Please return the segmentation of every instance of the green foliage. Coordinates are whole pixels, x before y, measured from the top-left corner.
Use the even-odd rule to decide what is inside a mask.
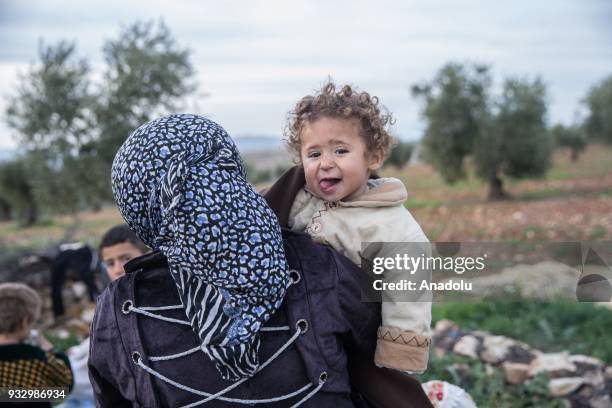
[[[190,59],[191,52],[178,46],[167,26],[161,20],[157,25],[152,22],[138,22],[123,29],[118,38],[107,42],[102,49],[107,66],[96,107],[96,120],[100,133],[100,140],[98,148],[98,155],[109,169],[116,151],[133,129],[164,112],[176,110],[178,98],[194,91],[195,85],[192,81],[194,72]]]
[[[42,333],[46,339],[53,345],[54,349],[62,352],[66,352],[69,348],[77,345],[81,342],[74,332],[69,331],[67,337],[61,337],[56,334],[46,331]]]
[[[560,408],[565,406],[561,400],[550,397],[547,389],[548,379],[544,374],[540,374],[524,384],[514,385],[506,383],[501,369],[497,369],[487,374],[485,366],[482,362],[465,357],[447,354],[443,357],[438,357],[432,352],[430,356],[427,371],[420,376],[422,382],[433,380],[447,381],[466,390],[474,400],[477,406],[488,407],[537,407]]]
[[[582,129],[577,126],[566,127],[561,124],[557,124],[550,129],[551,135],[556,145],[560,147],[568,148],[571,153],[571,159],[573,162],[577,161],[579,154],[585,150],[587,142],[586,138],[582,131]]]
[[[75,149],[85,142],[89,132],[88,109],[92,100],[89,91],[90,84],[88,79],[89,67],[85,60],[75,60],[76,44],[61,40],[56,45],[46,46],[41,42],[39,46],[40,64],[31,67],[28,73],[20,77],[16,94],[10,97],[6,112],[8,125],[17,131],[20,144],[27,149],[47,149],[60,159],[76,153]]]
[[[432,82],[412,86],[412,96],[423,99],[424,103],[423,116],[427,122],[423,143],[428,158],[446,181],[452,183],[465,177],[464,159],[472,152],[474,142],[483,131],[483,122],[489,115],[489,91],[491,80],[488,67],[482,66],[474,66],[468,67],[454,63],[443,66]]]
[[[585,103],[589,110],[589,114],[585,122],[585,129],[587,134],[590,138],[610,143],[612,143],[612,74],[590,90],[585,99]]]
[[[399,141],[393,148],[389,156],[386,160],[384,164],[393,166],[397,169],[401,169],[404,165],[408,163],[412,155],[414,148],[414,144],[412,143]]]
[[[550,164],[550,158],[552,145],[545,125],[546,105],[546,93],[545,84],[537,77],[533,82],[516,79],[509,79],[504,82],[503,91],[501,97],[497,103],[497,112],[493,121],[493,127],[486,132],[485,140],[494,139],[494,150],[490,150],[491,142],[477,143],[474,156],[478,174],[483,177],[489,178],[501,172],[511,178],[539,177],[543,175]],[[495,159],[494,163],[491,158]]]
[[[80,197],[86,198],[79,191],[82,174],[79,153],[83,145],[91,142],[91,110],[93,98],[89,90],[90,86],[88,76],[90,71],[87,61],[75,59],[75,44],[60,40],[55,46],[46,46],[41,42],[39,49],[40,64],[30,68],[29,72],[21,77],[16,94],[9,98],[6,114],[8,125],[16,130],[19,142],[26,152],[20,159],[23,172],[19,177],[31,190],[27,198],[34,201],[26,211],[34,218],[39,214],[35,211],[31,211],[33,206],[55,210],[76,210],[79,206]],[[13,194],[12,204],[17,208],[19,199]],[[35,219],[29,219],[26,223],[35,222]]]
[[[37,203],[34,197],[33,187],[31,181],[27,176],[27,168],[25,160],[18,158],[11,161],[0,163],[0,194],[6,201],[10,207],[12,212],[12,216],[21,224],[26,225],[31,225],[35,223],[38,217],[38,208]]]
[[[608,364],[612,363],[612,344],[608,341],[609,329],[612,325],[612,312],[605,308],[597,307],[590,303],[581,303],[561,297],[546,301],[527,298],[515,293],[509,293],[502,296],[491,296],[478,303],[444,303],[433,305],[433,320],[450,319],[465,329],[489,331],[494,334],[508,336],[525,342],[538,349],[548,352],[568,350],[572,353],[590,355],[601,359]]]
[[[195,89],[189,50],[180,48],[163,22],[156,24],[139,22],[125,28],[116,39],[107,41],[103,49],[106,67],[102,81],[92,85],[89,65],[85,60],[76,58],[76,44],[64,41],[51,46],[39,45],[39,63],[31,67],[29,72],[21,77],[15,93],[9,98],[6,113],[8,125],[16,130],[20,146],[25,150],[22,179],[21,198],[25,193],[24,186],[29,185],[31,205],[56,211],[75,211],[85,208],[99,209],[103,203],[111,199],[109,178],[112,161],[117,150],[133,129],[156,116],[176,109],[178,99]],[[17,195],[13,194],[12,206],[19,209]],[[30,216],[37,217],[37,212],[29,211]]]
[[[442,68],[431,82],[413,86],[412,94],[423,101],[423,116],[428,123],[423,140],[426,156],[446,182],[453,183],[466,177],[466,158],[471,157],[476,167],[477,176],[489,182],[489,198],[500,198],[505,196],[501,176],[517,178],[542,176],[548,167],[551,150],[550,139],[545,127],[546,101],[546,89],[540,78],[533,81],[508,79],[504,82],[502,95],[494,99],[490,94],[491,80],[488,68],[483,66],[466,66],[458,64],[448,64]]]

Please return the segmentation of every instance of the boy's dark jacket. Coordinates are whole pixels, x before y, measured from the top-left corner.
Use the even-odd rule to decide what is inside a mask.
[[[322,371],[328,376],[322,389],[301,406],[308,407],[429,407],[429,402],[417,381],[400,373],[374,367],[373,354],[376,342],[376,331],[380,323],[380,305],[360,301],[360,270],[348,260],[326,246],[315,244],[306,234],[297,234],[285,230],[283,234],[286,255],[290,268],[299,271],[300,280],[288,289],[284,304],[267,325],[291,327],[291,332],[263,332],[259,361],[264,361],[283,345],[295,331],[297,320],[306,319],[309,329],[267,367],[224,396],[242,399],[259,399],[275,397],[293,392],[311,382],[310,391],[317,385]],[[112,407],[132,406],[153,407],[162,406],[179,407],[205,398],[179,389],[150,375],[132,361],[133,352],[137,352],[146,364],[173,380],[198,390],[214,393],[232,384],[222,380],[212,362],[201,352],[174,360],[151,362],[147,357],[174,354],[197,346],[197,338],[190,327],[149,318],[132,312],[126,314],[121,311],[125,301],[133,301],[137,307],[180,304],[175,285],[168,271],[166,258],[154,252],[126,263],[126,276],[112,283],[98,299],[92,330],[89,370],[98,405]],[[285,226],[293,196],[303,185],[303,176],[294,170],[284,175],[265,195],[281,222]],[[260,406],[288,407],[307,395],[306,391],[294,398]],[[214,400],[203,405],[217,407],[233,407],[242,405]],[[184,310],[164,311],[165,316],[184,319]]]

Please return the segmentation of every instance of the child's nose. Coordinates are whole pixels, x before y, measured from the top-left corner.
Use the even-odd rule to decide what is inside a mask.
[[[321,160],[321,168],[324,169],[328,169],[333,167],[334,165],[334,163],[333,158],[329,155],[323,154]]]

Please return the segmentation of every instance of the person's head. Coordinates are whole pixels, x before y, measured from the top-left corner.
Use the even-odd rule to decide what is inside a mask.
[[[108,230],[103,236],[99,248],[100,257],[105,265],[109,279],[115,280],[124,275],[123,265],[132,259],[151,251],[136,235],[126,224],[120,224]]]
[[[307,187],[311,192],[327,201],[349,200],[359,195],[367,189],[367,181],[372,171],[380,168],[391,146],[393,139],[386,128],[393,122],[392,116],[379,106],[378,98],[365,92],[358,92],[348,85],[343,86],[338,92],[333,82],[328,82],[316,94],[303,97],[290,113],[286,132],[288,148],[298,160],[304,169]]]
[[[10,336],[20,341],[26,338],[29,334],[32,324],[39,318],[42,301],[39,296],[33,289],[26,285],[21,283],[0,283],[0,335]]]
[[[144,124],[130,134],[116,154],[111,171],[113,195],[123,219],[144,243],[164,256],[184,306],[187,319],[200,339],[202,350],[214,360],[224,379],[233,380],[253,375],[258,367],[259,331],[281,305],[290,280],[283,248],[282,233],[276,217],[263,198],[248,181],[237,147],[227,132],[217,123],[199,115],[175,114],[156,119]]]

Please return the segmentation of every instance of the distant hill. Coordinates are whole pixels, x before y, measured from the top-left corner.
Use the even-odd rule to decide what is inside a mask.
[[[268,135],[241,135],[234,138],[240,152],[243,154],[255,152],[277,150],[281,149],[283,144],[281,139],[279,137]]]
[[[274,168],[279,165],[289,163],[289,157],[284,148],[282,140],[278,137],[266,135],[242,135],[234,138],[241,155],[258,169]],[[13,159],[18,153],[18,149],[0,148],[0,162],[7,161]]]

